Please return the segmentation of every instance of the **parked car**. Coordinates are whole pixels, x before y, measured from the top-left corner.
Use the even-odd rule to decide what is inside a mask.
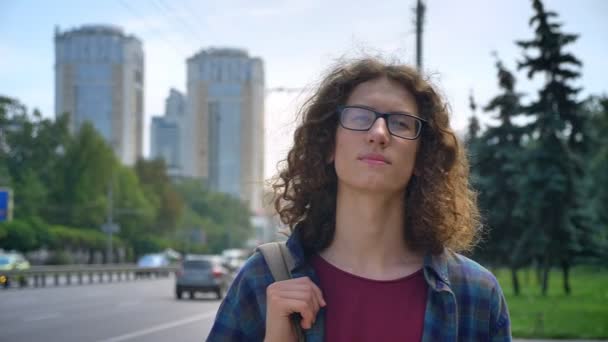
[[[224,259],[225,266],[233,273],[237,273],[239,269],[240,269],[251,254],[248,250],[244,249],[227,249],[222,252],[222,256]]]
[[[164,253],[155,253],[153,254],[148,254],[144,255],[138,259],[137,265],[139,269],[135,273],[136,277],[148,276],[152,273],[150,269],[154,268],[165,267],[170,264],[169,260]]]
[[[177,299],[181,299],[184,292],[188,292],[190,300],[194,298],[196,292],[213,292],[219,300],[223,297],[229,285],[229,271],[223,265],[223,260],[221,256],[215,255],[187,255],[182,262],[181,268],[177,273],[175,285],[175,294]]]
[[[9,271],[22,270],[26,270],[30,268],[30,263],[19,253],[13,252],[8,253],[0,253],[0,285],[6,288],[10,287],[12,279],[4,272]],[[21,287],[22,287],[27,285],[25,276],[20,276],[16,279]]]

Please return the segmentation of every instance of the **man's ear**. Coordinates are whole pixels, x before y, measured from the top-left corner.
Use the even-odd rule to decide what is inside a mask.
[[[421,170],[421,163],[416,162],[413,169],[412,174],[414,176],[418,176],[422,173]]]
[[[326,164],[330,164],[334,162],[335,158],[335,154],[332,150],[326,159]]]

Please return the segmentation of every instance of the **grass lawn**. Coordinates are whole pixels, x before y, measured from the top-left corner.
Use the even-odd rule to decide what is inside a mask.
[[[563,338],[608,338],[608,269],[595,267],[579,267],[572,270],[570,282],[572,291],[569,296],[565,295],[563,290],[562,273],[557,269],[553,269],[550,275],[549,292],[545,298],[540,293],[540,287],[537,282],[535,274],[532,269],[519,272],[521,291],[519,297],[514,295],[510,275],[510,271],[506,269],[494,270],[505,293],[512,321],[512,332],[514,337]]]

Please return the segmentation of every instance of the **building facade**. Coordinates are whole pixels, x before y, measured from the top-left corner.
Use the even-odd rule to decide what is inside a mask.
[[[261,58],[250,57],[245,50],[224,48],[203,50],[187,60],[187,89],[188,93],[185,141],[190,142],[185,147],[188,157],[184,161],[184,170],[186,174],[196,177],[206,179],[210,189],[230,194],[247,201],[252,209],[262,208],[264,151],[264,68]]]
[[[178,177],[183,175],[184,149],[185,144],[183,136],[185,115],[186,98],[182,93],[172,88],[165,104],[165,115],[152,118],[151,137],[151,159],[163,158],[167,166],[168,174],[173,177]]]
[[[70,114],[70,128],[74,133],[84,122],[89,121],[111,145],[119,159],[126,165],[133,165],[137,159],[143,156],[144,91],[144,55],[141,41],[132,35],[127,35],[118,27],[102,25],[90,25],[62,32],[56,27],[55,36],[55,115]]]

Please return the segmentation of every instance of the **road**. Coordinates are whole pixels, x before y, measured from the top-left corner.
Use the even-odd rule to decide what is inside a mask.
[[[0,341],[18,341],[22,342],[37,341],[51,342],[56,341],[68,342],[75,341],[111,342],[128,341],[204,341],[208,334],[220,302],[209,295],[198,294],[195,300],[176,300],[174,296],[174,280],[171,278],[149,279],[132,282],[44,288],[0,290]]]
[[[204,341],[208,334],[220,302],[211,295],[198,294],[195,300],[186,299],[179,301],[173,298],[173,277],[168,278],[150,279],[118,283],[93,284],[93,285],[0,290],[0,342],[29,342],[33,341],[50,342],[56,341],[67,342],[116,342],[127,341],[134,342],[181,341],[185,342]],[[540,340],[515,340],[522,342],[535,342]]]

